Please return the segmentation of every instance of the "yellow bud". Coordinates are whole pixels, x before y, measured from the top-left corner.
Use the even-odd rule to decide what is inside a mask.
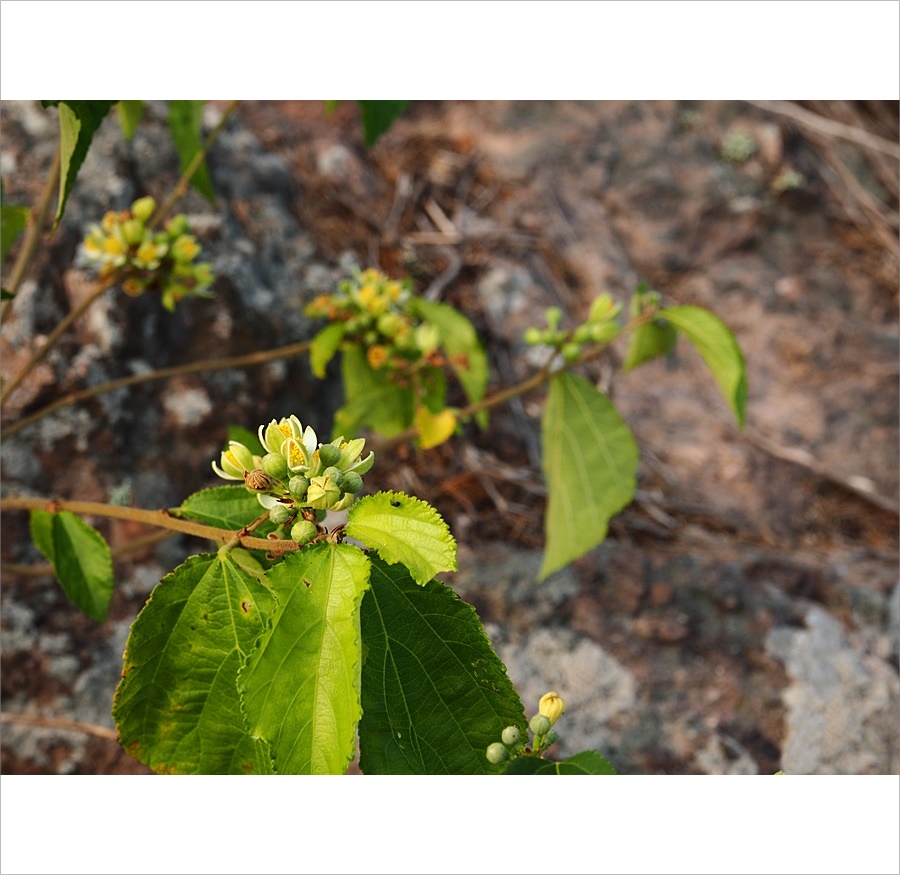
[[[539,714],[547,717],[553,726],[557,720],[565,711],[565,702],[554,690],[543,695],[539,701]]]

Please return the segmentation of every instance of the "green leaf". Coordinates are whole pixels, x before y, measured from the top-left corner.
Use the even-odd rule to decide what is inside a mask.
[[[31,531],[33,540],[40,551],[50,560],[62,589],[73,604],[94,620],[102,623],[106,618],[114,586],[111,551],[101,534],[73,513],[66,511],[51,514],[45,511],[33,510],[31,516]]]
[[[360,695],[361,654],[359,609],[364,591],[368,585],[370,562],[358,548],[347,544],[320,543],[308,546],[286,557],[267,574],[278,604],[270,625],[238,679],[251,735],[269,742],[276,772],[287,774],[343,774],[355,752],[355,730],[361,714]]]
[[[404,389],[393,383],[385,370],[373,370],[367,362],[364,351],[360,346],[352,345],[343,350],[341,360],[342,376],[345,394],[345,404],[335,415],[335,435],[352,435],[364,427],[372,428],[385,437],[390,437],[402,431],[411,425],[414,412],[414,395],[410,389]]]
[[[491,764],[484,755],[488,745],[499,738],[504,727],[516,724],[525,735],[526,725],[523,707],[500,659],[494,652],[474,608],[462,600],[449,588],[433,579],[420,587],[401,565],[389,565],[372,556],[371,588],[364,597],[361,611],[362,633],[367,653],[362,675],[363,716],[359,728],[361,770],[368,774],[471,774],[498,773],[501,767]]]
[[[5,193],[3,189],[2,180],[0,180],[0,264],[4,263],[11,247],[26,225],[30,210],[24,206],[6,203]],[[4,295],[4,300],[8,299]]]
[[[639,326],[632,334],[623,366],[623,370],[629,370],[641,364],[654,358],[666,355],[673,349],[677,340],[677,333],[671,325],[661,320],[655,320]]]
[[[594,751],[584,751],[562,761],[557,762],[536,756],[523,756],[513,759],[505,769],[504,774],[515,775],[616,775],[616,771],[610,762],[600,754]]]
[[[417,582],[424,584],[439,572],[457,570],[456,552],[457,545],[446,523],[434,508],[426,502],[399,492],[381,492],[361,499],[350,507],[345,532],[350,536],[375,549],[383,560],[389,564],[402,563]]]
[[[319,379],[325,379],[326,373],[326,367],[338,350],[343,339],[345,331],[344,323],[330,323],[319,331],[313,339],[310,350],[310,363],[313,374]]]
[[[239,425],[229,425],[227,430],[228,436],[228,441],[236,441],[242,444],[249,449],[252,454],[262,456],[267,452],[262,445],[257,433]]]
[[[144,101],[140,100],[120,100],[117,105],[117,109],[120,126],[124,136],[127,140],[131,140],[143,116],[145,108]]]
[[[450,359],[451,365],[471,404],[480,401],[484,396],[488,384],[489,376],[488,358],[472,323],[462,313],[448,305],[417,298],[413,302],[412,309],[424,319],[432,323],[438,331],[441,345]]]
[[[384,133],[391,127],[394,122],[407,108],[409,101],[357,101],[360,111],[365,146],[371,148]]]
[[[59,200],[53,228],[54,232],[62,217],[69,196],[78,173],[88,152],[94,134],[116,101],[42,101],[43,106],[58,105],[60,133],[60,157],[61,161],[60,174]]]
[[[158,772],[194,774],[226,774],[271,773],[270,756],[264,742],[251,738],[245,727],[237,687],[237,672],[259,636],[275,602],[267,589],[228,558],[227,554],[193,556],[161,580],[133,624],[126,647],[122,677],[115,695],[113,712],[122,746],[133,756]]]
[[[248,492],[243,485],[208,488],[197,492],[188,497],[179,509],[184,516],[222,529],[237,530],[252,522],[265,512],[254,494]]]
[[[607,532],[608,520],[632,500],[636,486],[638,449],[631,432],[607,396],[597,390],[586,379],[563,372],[552,380],[542,419],[543,469],[548,489],[548,502],[545,518],[546,547],[538,580],[542,580],[603,541]]]
[[[667,320],[692,343],[705,361],[734,413],[739,426],[743,428],[745,421],[745,410],[747,394],[747,384],[744,358],[733,334],[720,319],[704,308],[693,306],[678,306],[660,310],[659,315]]]
[[[175,147],[179,155],[182,174],[202,147],[201,127],[204,101],[190,100],[169,100],[168,123]],[[215,202],[215,197],[207,164],[205,158],[191,178],[191,185],[210,202]]]
[[[333,113],[339,106],[343,102],[340,100],[325,100],[325,109],[328,114]]]

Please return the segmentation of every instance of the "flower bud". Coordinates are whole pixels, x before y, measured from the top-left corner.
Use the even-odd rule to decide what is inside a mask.
[[[546,742],[545,747],[548,747],[557,742],[559,738],[559,734],[555,730],[551,729],[546,736]]]
[[[156,208],[156,203],[154,198],[147,196],[134,201],[131,207],[131,214],[140,223],[145,224],[149,220]]]
[[[565,702],[554,690],[543,695],[539,701],[539,715],[543,715],[549,719],[551,725],[555,723],[558,719],[565,711]]]
[[[281,503],[277,503],[269,510],[269,517],[270,521],[277,525],[281,525],[286,522],[294,513],[292,509]]]
[[[286,477],[289,473],[287,461],[280,453],[270,452],[263,457],[262,462],[262,467],[266,474],[275,479],[280,480]]]
[[[505,746],[498,742],[494,742],[487,747],[486,754],[487,760],[493,764],[499,764],[503,762],[508,758],[509,754]]]
[[[122,230],[123,237],[128,245],[135,245],[141,241],[144,230],[142,223],[134,219],[129,219],[123,223]]]
[[[341,458],[341,453],[340,449],[332,444],[324,444],[319,447],[319,458],[321,463],[324,468],[335,466]]]
[[[519,740],[521,736],[520,730],[516,725],[506,726],[501,735],[501,739],[504,745],[511,746],[515,745]]]
[[[556,331],[558,327],[563,314],[561,309],[558,307],[548,307],[545,312],[545,317],[548,328],[552,331]]]
[[[579,343],[570,342],[563,345],[561,352],[565,361],[570,362],[576,361],[581,356],[581,347]]]
[[[318,530],[315,524],[307,520],[303,519],[295,523],[291,530],[291,539],[300,544],[305,544],[312,540],[318,534]]]
[[[613,339],[618,333],[620,329],[618,324],[613,321],[609,321],[594,324],[591,329],[591,339],[596,343],[606,343]]]
[[[340,487],[329,477],[324,475],[311,478],[307,494],[307,501],[310,506],[319,510],[326,510],[333,506],[341,497]]]
[[[524,334],[523,338],[526,344],[533,346],[540,345],[543,341],[543,332],[536,327],[532,326],[527,328]]]
[[[529,727],[536,737],[546,735],[550,730],[552,725],[549,718],[542,714],[537,714],[532,717],[529,723]]]
[[[188,220],[184,214],[178,214],[169,220],[166,224],[166,230],[171,238],[174,239],[186,233],[189,229]]]
[[[352,471],[344,475],[342,487],[345,493],[356,494],[363,488],[363,481],[361,476],[355,471]]]
[[[302,503],[306,500],[307,492],[310,482],[306,477],[296,476],[290,479],[288,486],[289,491],[292,497],[297,501]]]

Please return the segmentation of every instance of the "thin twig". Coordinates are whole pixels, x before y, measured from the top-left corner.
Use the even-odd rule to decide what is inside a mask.
[[[30,414],[5,427],[5,436],[10,436],[43,417],[63,407],[70,406],[94,396],[141,383],[198,372],[204,372],[262,364],[272,361],[301,355],[309,350],[311,344],[308,340],[283,347],[233,357],[192,362],[161,369],[147,373],[121,378],[71,393]]]
[[[41,235],[54,193],[57,191],[61,164],[61,151],[58,145],[56,150],[44,187],[34,208],[29,214],[28,225],[23,242],[11,271],[9,281],[4,287],[14,296],[33,260]],[[13,302],[13,298],[3,302],[0,308],[0,321],[4,321]]]
[[[29,725],[37,727],[77,732],[116,742],[118,743],[118,736],[116,730],[91,724],[87,724],[62,718],[45,717],[34,715],[28,715],[5,712],[0,715],[0,723]]]
[[[859,128],[826,118],[787,101],[745,101],[749,104],[761,109],[788,117],[800,124],[824,134],[854,142],[859,145],[900,160],[900,146],[880,136]]]

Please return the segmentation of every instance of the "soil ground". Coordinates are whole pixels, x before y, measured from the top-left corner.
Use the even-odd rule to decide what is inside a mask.
[[[516,382],[534,371],[521,332],[555,305],[576,325],[602,290],[626,302],[638,282],[647,282],[671,303],[707,306],[732,328],[748,363],[747,428],[740,431],[699,357],[682,344],[668,357],[623,374],[619,349],[583,371],[610,393],[642,449],[637,500],[612,522],[606,542],[543,585],[534,583],[543,539],[544,487],[540,472],[541,391],[495,411],[487,431],[475,430],[424,454],[402,446],[394,463],[374,468],[366,487],[402,489],[428,500],[444,514],[460,544],[460,574],[446,579],[478,609],[530,712],[545,689],[560,688],[574,715],[561,752],[596,746],[624,772],[662,774],[792,771],[897,773],[900,768],[898,729],[898,321],[897,162],[882,146],[898,143],[897,104],[857,102],[764,108],[742,103],[416,102],[371,151],[362,146],[357,110],[351,102],[326,115],[321,103],[242,103],[209,161],[219,200],[214,209],[192,193],[184,203],[218,275],[215,302],[188,302],[171,318],[150,301],[112,293],[11,400],[4,424],[69,390],[134,371],[275,346],[312,336],[301,308],[353,262],[414,279],[417,290],[457,306],[474,322],[491,356],[491,390]],[[293,411],[324,430],[339,400],[336,381],[317,383],[301,361],[245,371],[182,377],[65,409],[3,442],[4,493],[123,500],[145,508],[171,506],[203,485],[230,423],[250,426]],[[24,574],[12,565],[38,562],[23,514],[3,514],[2,770],[7,773],[115,773],[147,771],[117,747],[108,712],[127,629],[157,579],[198,546],[178,537],[116,558],[117,587],[108,622],[100,627],[71,608],[51,578]],[[47,333],[91,278],[73,259],[87,223],[147,192],[161,199],[178,175],[158,109],[130,144],[105,122],[52,249],[40,256],[2,335],[3,377],[17,370],[34,335]],[[2,105],[5,198],[31,204],[39,191],[54,145],[53,119],[29,104]],[[129,525],[97,521],[115,549],[146,533]],[[840,121],[858,136],[834,137],[803,114]]]

